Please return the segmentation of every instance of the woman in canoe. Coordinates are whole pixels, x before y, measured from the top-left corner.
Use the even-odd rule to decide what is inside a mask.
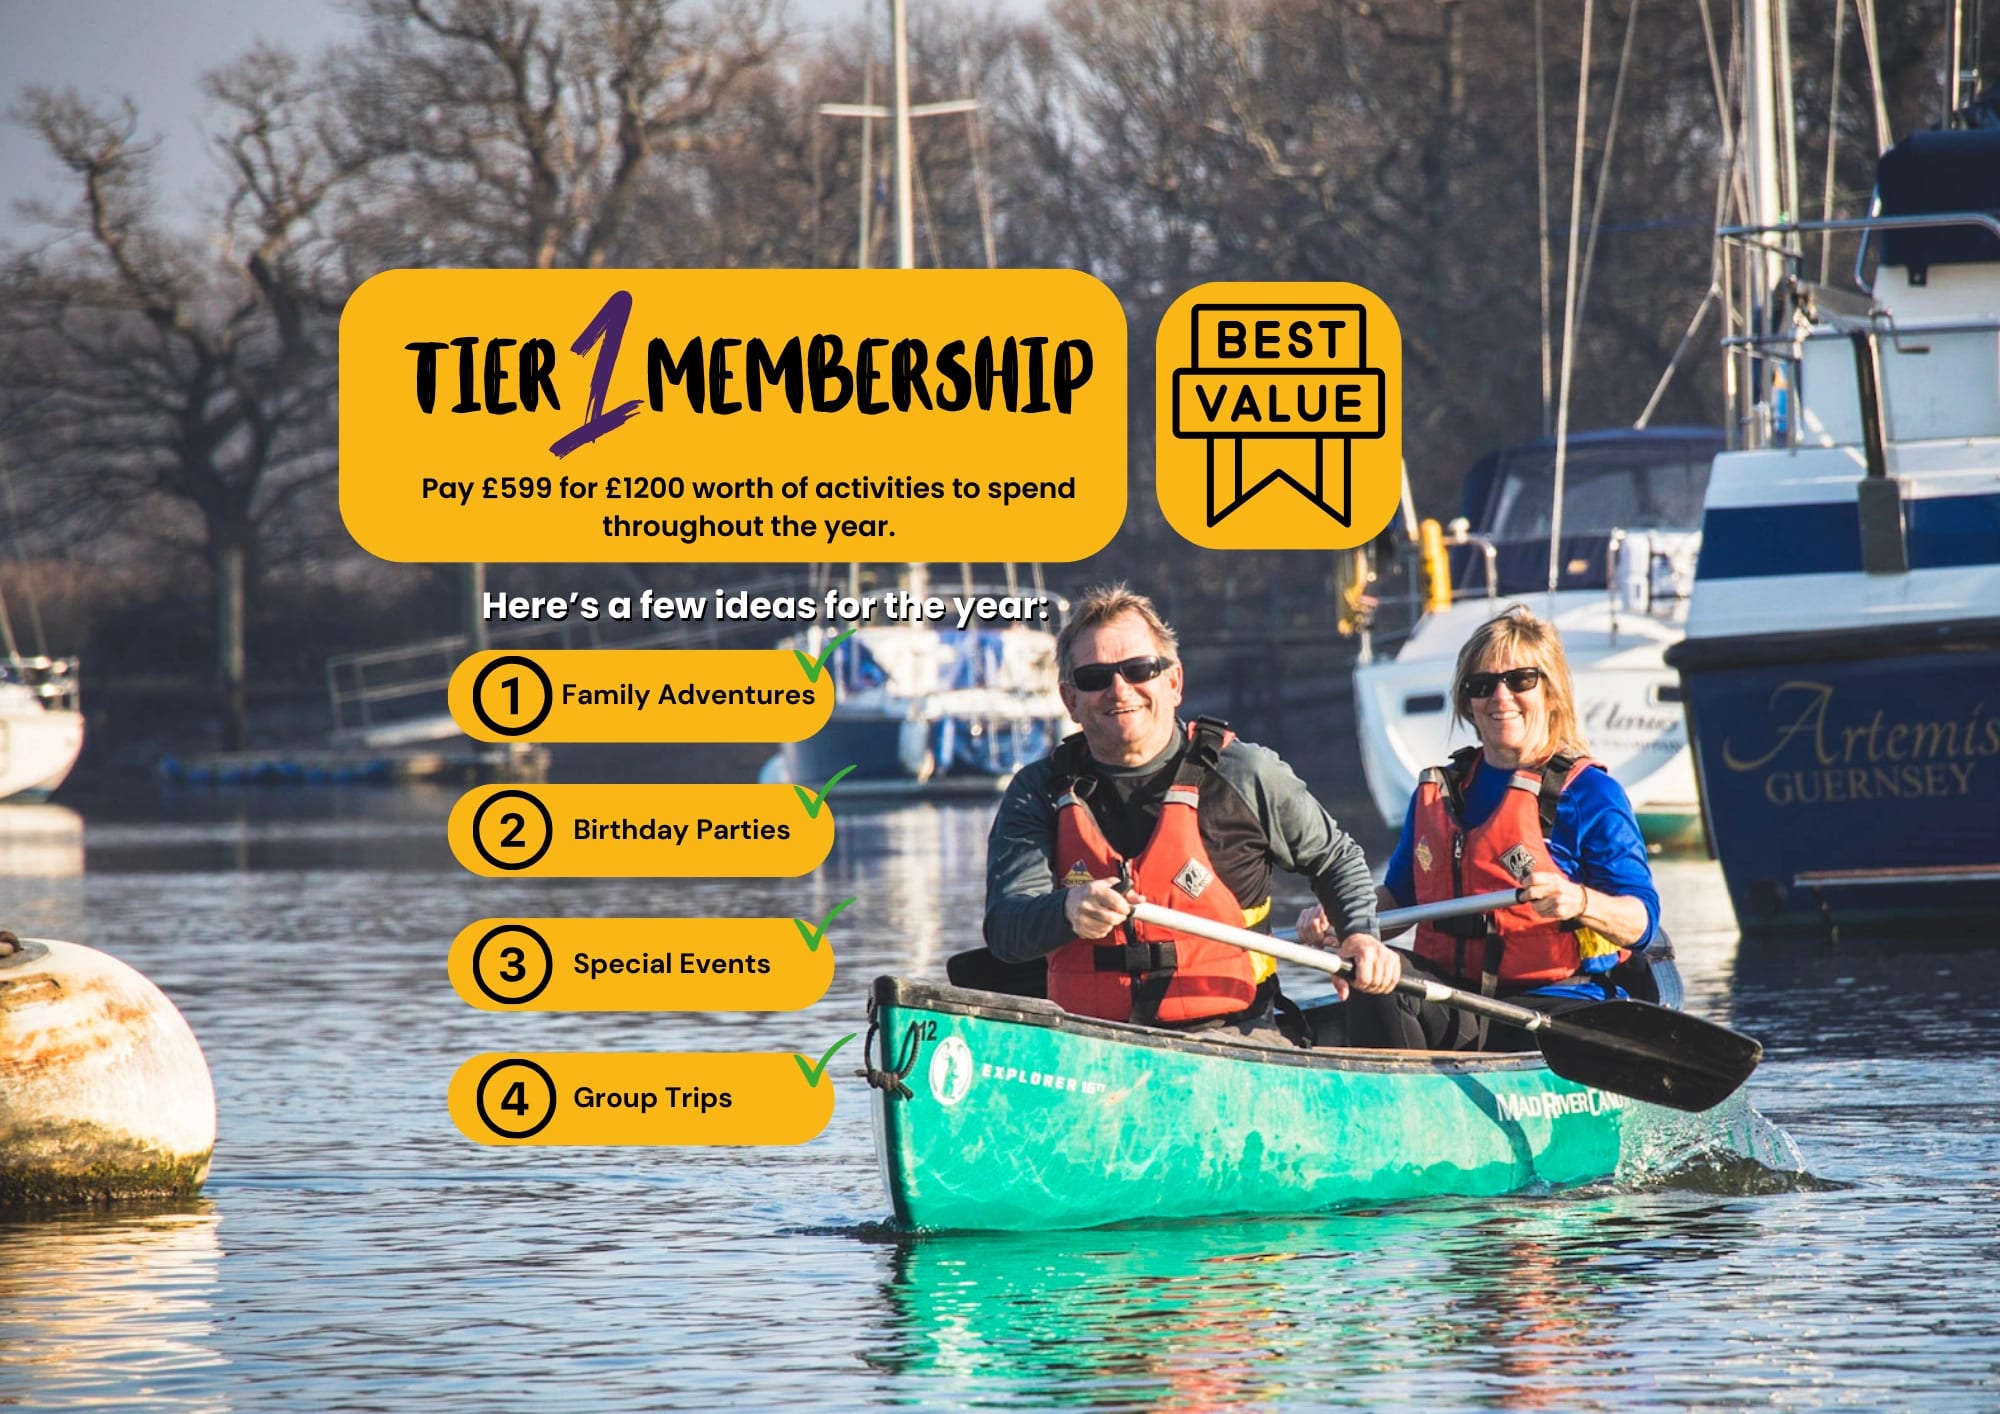
[[[1410,951],[1393,949],[1406,971],[1553,1013],[1622,995],[1610,973],[1645,948],[1658,930],[1659,903],[1639,825],[1624,790],[1588,752],[1559,635],[1553,626],[1518,605],[1475,630],[1458,655],[1451,686],[1455,717],[1470,724],[1480,742],[1422,773],[1379,895],[1383,908],[1409,906],[1520,886],[1524,901],[1486,916],[1419,925]],[[1349,1043],[1356,1046],[1450,1050],[1535,1049],[1527,1033],[1402,993],[1356,994],[1347,1000]],[[1300,917],[1299,938],[1317,945],[1326,929],[1317,909]]]

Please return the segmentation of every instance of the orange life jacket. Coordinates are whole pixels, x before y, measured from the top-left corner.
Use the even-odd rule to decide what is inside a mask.
[[[1424,904],[1516,887],[1535,871],[1558,871],[1545,841],[1561,794],[1584,770],[1602,766],[1593,759],[1556,755],[1542,768],[1517,769],[1502,801],[1479,827],[1468,829],[1462,823],[1462,793],[1479,765],[1480,754],[1475,747],[1455,753],[1449,766],[1427,768],[1420,777],[1413,820],[1415,901]],[[1523,989],[1567,979],[1585,971],[1585,958],[1622,951],[1572,920],[1546,920],[1525,903],[1478,918],[1445,920],[1417,925],[1415,953],[1489,994],[1504,988]]]
[[[1084,774],[1081,735],[1066,739],[1056,756],[1057,858],[1065,888],[1090,879],[1127,879],[1148,901],[1238,927],[1264,919],[1269,909],[1259,909],[1253,918],[1214,869],[1199,829],[1199,792],[1233,733],[1206,717],[1190,725],[1188,745],[1147,844],[1135,858],[1121,858],[1106,839],[1087,801],[1096,779]],[[1048,996],[1070,1013],[1147,1024],[1180,1024],[1247,1010],[1255,999],[1260,973],[1255,956],[1242,950],[1129,918],[1108,937],[1088,941],[1073,936],[1048,957]]]

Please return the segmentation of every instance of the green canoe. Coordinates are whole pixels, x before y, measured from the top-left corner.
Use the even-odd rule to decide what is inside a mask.
[[[1606,1179],[1617,1170],[1625,1121],[1647,1106],[1554,1076],[1539,1056],[1270,1048],[1221,1032],[1181,1033],[1073,1016],[1045,1001],[882,977],[872,987],[869,1056],[878,1152],[898,1223],[920,1230],[1041,1230],[1210,1216],[1300,1214],[1434,1195],[1487,1195]]]

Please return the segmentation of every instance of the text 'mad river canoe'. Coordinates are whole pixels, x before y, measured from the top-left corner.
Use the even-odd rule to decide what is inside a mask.
[[[1178,1033],[1069,1015],[1047,1001],[881,977],[873,984],[869,1056],[878,1152],[898,1223],[918,1230],[1041,1230],[1202,1217],[1299,1214],[1431,1196],[1496,1194],[1606,1180],[1618,1172],[1629,1132],[1671,1112],[1554,1076],[1540,1056],[1281,1048],[1254,1044],[1225,1031]]]

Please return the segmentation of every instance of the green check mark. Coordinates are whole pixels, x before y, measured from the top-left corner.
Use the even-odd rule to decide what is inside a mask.
[[[805,1057],[794,1053],[794,1059],[810,1086],[817,1088],[833,1055],[854,1038],[854,1033],[850,1033],[835,1043],[821,1058],[817,1065],[809,1063]]]
[[[826,930],[840,913],[856,901],[854,897],[849,897],[834,907],[816,926],[810,925],[802,919],[794,918],[795,924],[810,951],[816,952],[825,937]]]
[[[793,787],[810,818],[816,819],[828,795],[837,783],[850,773],[857,769],[857,765],[851,764],[838,772],[816,793],[808,792],[805,788],[795,785]]]
[[[817,659],[811,658],[804,652],[796,648],[792,650],[806,676],[810,682],[817,682],[824,668],[839,645],[854,634],[855,630],[850,628],[829,642]]]

